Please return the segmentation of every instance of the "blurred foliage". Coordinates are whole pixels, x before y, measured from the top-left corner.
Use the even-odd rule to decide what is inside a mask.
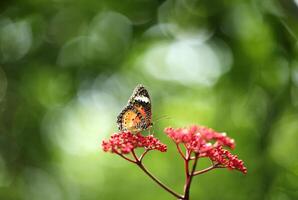
[[[101,140],[116,130],[116,118],[137,83],[144,83],[151,93],[153,104],[154,132],[161,140],[169,145],[169,152],[165,154],[155,152],[149,155],[145,161],[151,171],[176,190],[181,191],[184,183],[183,166],[170,142],[162,132],[165,126],[184,126],[195,123],[210,126],[219,131],[225,131],[238,142],[235,152],[244,160],[248,168],[246,177],[239,173],[220,170],[205,174],[195,179],[191,192],[194,199],[260,199],[281,200],[298,199],[298,0],[292,0],[229,0],[165,0],[125,0],[120,2],[115,0],[13,0],[0,1],[0,200],[34,200],[45,199],[49,200],[148,199],[173,199],[140,171],[116,156],[103,153],[100,147]]]

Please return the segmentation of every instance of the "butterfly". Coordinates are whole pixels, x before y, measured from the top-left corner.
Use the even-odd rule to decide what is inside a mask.
[[[128,103],[117,117],[117,121],[118,127],[120,131],[127,131],[136,132],[145,130],[151,127],[152,125],[151,101],[149,94],[145,87],[140,84],[135,87],[135,88],[130,98],[129,99]]]

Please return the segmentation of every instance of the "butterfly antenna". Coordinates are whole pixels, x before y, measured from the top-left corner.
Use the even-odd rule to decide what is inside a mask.
[[[154,132],[154,125],[156,125],[158,121],[165,119],[172,119],[172,117],[170,117],[167,115],[163,116],[162,116],[156,119],[157,120],[152,120],[153,122],[153,124],[150,129],[148,129],[149,134],[153,134]]]
[[[153,121],[154,124],[159,121],[165,119],[171,119],[173,118],[167,115],[163,115],[165,116],[162,116]]]

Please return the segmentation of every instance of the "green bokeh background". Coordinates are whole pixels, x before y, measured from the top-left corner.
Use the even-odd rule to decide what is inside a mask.
[[[236,140],[237,147],[233,152],[243,159],[248,169],[248,175],[222,169],[205,174],[195,178],[191,190],[192,199],[225,200],[237,199],[298,200],[298,4],[298,0],[208,0],[72,0],[1,0],[0,5],[0,200],[121,200],[125,199],[138,200],[169,200],[174,198],[156,185],[136,167],[113,154],[103,153],[100,146],[102,140],[117,130],[116,117],[126,103],[134,87],[139,83],[146,85],[152,99],[155,136],[168,145],[168,153],[153,152],[145,158],[145,163],[154,174],[177,191],[182,192],[184,180],[183,164],[170,141],[163,133],[163,129],[168,126],[179,127],[194,124],[202,124],[226,133]],[[205,163],[198,163],[201,168]]]

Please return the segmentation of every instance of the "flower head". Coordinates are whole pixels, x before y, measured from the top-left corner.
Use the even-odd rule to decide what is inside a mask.
[[[236,169],[244,173],[248,172],[244,165],[243,161],[238,159],[237,156],[233,155],[227,150],[223,149],[223,147],[227,147],[231,149],[235,148],[235,143],[233,139],[229,137],[224,133],[220,133],[210,128],[198,125],[194,125],[187,128],[179,128],[175,129],[170,127],[165,129],[165,133],[177,144],[183,144],[190,153],[192,152],[196,153],[197,156],[202,157],[209,157],[215,164],[232,169]]]
[[[226,146],[230,148],[234,148],[235,146],[234,140],[230,138],[224,133],[220,133],[213,130],[213,129],[202,126],[196,126],[194,125],[188,128],[179,128],[175,129],[170,127],[165,129],[165,133],[176,143],[178,144],[180,143],[184,143],[187,148],[188,149],[197,153],[202,153],[209,149],[214,147],[217,146]],[[213,145],[211,145],[212,140],[213,141]]]
[[[134,149],[139,148],[144,148],[148,150],[158,150],[164,153],[167,149],[167,145],[163,144],[156,138],[152,135],[145,136],[141,135],[141,133],[134,134],[130,132],[120,132],[118,133],[114,133],[108,140],[104,140],[102,143],[102,147],[105,152],[119,153],[123,154],[127,154],[133,151]]]
[[[229,151],[222,148],[222,146],[218,146],[218,147],[211,149],[207,152],[207,156],[213,161],[220,165],[230,169],[235,169],[240,171],[245,174],[247,173],[247,169],[244,165],[244,163],[242,160],[238,159],[237,155],[232,155]]]

